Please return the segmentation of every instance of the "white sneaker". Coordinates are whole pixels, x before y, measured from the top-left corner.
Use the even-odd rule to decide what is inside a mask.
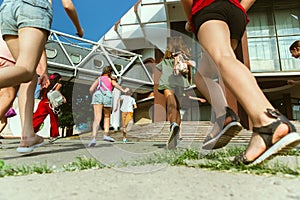
[[[113,142],[114,142],[116,141],[112,138],[108,136],[104,135],[103,138],[104,141]]]

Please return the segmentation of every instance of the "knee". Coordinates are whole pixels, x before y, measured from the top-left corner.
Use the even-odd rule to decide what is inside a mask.
[[[23,75],[24,75],[23,78],[24,76],[23,81],[24,83],[28,83],[28,82],[32,81],[35,75],[35,72],[30,71],[26,70]]]

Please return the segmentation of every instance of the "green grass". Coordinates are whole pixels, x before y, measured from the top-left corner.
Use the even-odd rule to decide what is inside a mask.
[[[258,166],[237,165],[232,162],[234,156],[238,155],[245,150],[246,147],[232,147],[230,148],[226,148],[206,154],[204,154],[195,149],[190,149],[171,151],[166,151],[161,153],[157,153],[152,155],[148,157],[134,162],[132,165],[159,164],[165,163],[173,166],[176,165],[190,167],[207,169],[211,170],[220,171],[235,172],[262,175],[266,174],[275,175],[286,174],[284,175],[300,176],[300,167],[297,162],[297,167],[293,169],[283,163],[274,162],[270,165],[267,161],[265,164],[257,165]],[[292,156],[300,156],[300,149],[295,149],[288,152],[287,155]]]
[[[101,169],[105,167],[105,165],[104,165],[95,159],[83,157],[77,157],[77,160],[72,162],[68,164],[63,166],[64,171],[76,171],[90,169]]]
[[[45,165],[39,165],[41,166],[36,165],[30,166],[26,165],[19,167],[15,167],[15,168],[9,165],[6,165],[3,160],[0,160],[0,177],[8,176],[12,176],[25,175],[36,173],[37,174],[41,174],[52,173],[53,171],[52,169]]]
[[[207,152],[202,152],[196,149],[181,149],[174,151],[164,151],[160,153],[155,153],[147,157],[132,162],[122,161],[120,167],[129,166],[133,166],[161,164],[167,164],[173,166],[182,166],[195,168],[199,168],[217,171],[223,171],[235,173],[242,173],[262,175],[281,175],[300,176],[300,167],[297,162],[296,167],[292,169],[284,163],[274,162],[270,165],[267,161],[265,164],[255,166],[235,165],[232,161],[234,157],[244,151],[246,147],[229,147],[223,149],[206,153]],[[25,165],[21,167],[13,167],[4,163],[4,161],[0,160],[0,177],[9,176],[15,176],[33,174],[43,174],[52,173],[60,171],[77,171],[91,169],[99,169],[108,168],[112,166],[107,166],[92,158],[82,157],[77,157],[75,161],[65,165],[60,169],[53,167],[49,167],[45,164],[41,165],[35,165],[31,166]],[[293,149],[286,154],[290,156],[300,156],[300,149]]]

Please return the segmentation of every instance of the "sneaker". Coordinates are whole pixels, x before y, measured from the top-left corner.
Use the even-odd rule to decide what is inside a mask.
[[[112,138],[106,135],[104,135],[103,138],[104,141],[113,142],[114,142],[116,141]]]
[[[169,137],[167,141],[167,149],[171,150],[172,149],[176,149],[177,144],[177,140],[179,136],[179,132],[180,128],[178,124],[175,122],[173,122],[170,127]]]
[[[123,140],[123,143],[127,143],[128,141],[127,137],[126,139],[125,137]]]
[[[96,139],[94,137],[89,143],[87,147],[94,147],[96,144]]]

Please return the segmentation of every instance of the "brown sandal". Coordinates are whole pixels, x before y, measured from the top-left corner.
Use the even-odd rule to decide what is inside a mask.
[[[260,127],[255,127],[253,128],[253,132],[258,133],[262,138],[266,146],[266,151],[262,154],[256,159],[252,161],[249,161],[246,157],[244,151],[241,155],[236,156],[233,162],[238,165],[243,164],[247,165],[251,164],[252,165],[256,165],[268,160],[281,153],[283,153],[296,146],[300,143],[300,134],[296,133],[296,129],[294,125],[284,116],[277,110],[269,109],[268,108],[266,113],[269,117],[277,119],[276,121],[268,125]],[[272,144],[272,140],[274,133],[277,128],[280,124],[284,124],[288,125],[289,129],[289,133],[279,140],[276,143]]]

